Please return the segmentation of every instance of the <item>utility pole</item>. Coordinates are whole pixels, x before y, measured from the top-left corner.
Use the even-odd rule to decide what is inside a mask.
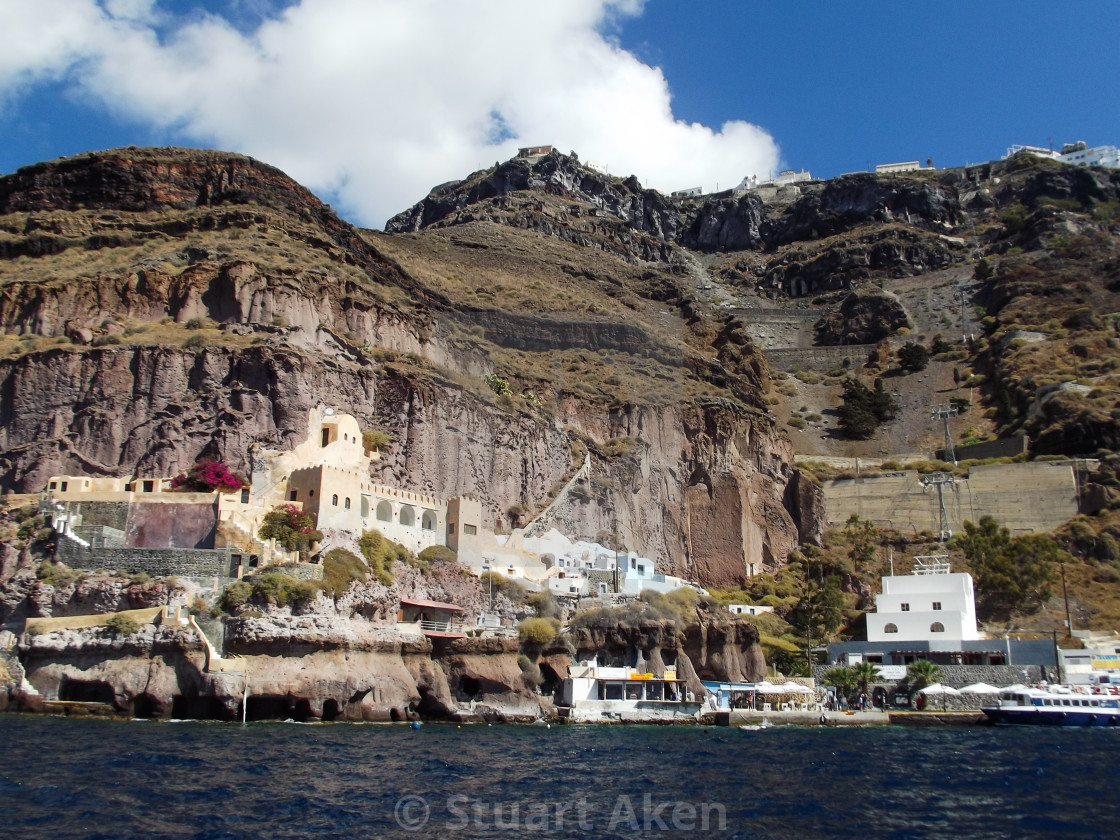
[[[943,492],[945,485],[955,485],[955,477],[949,473],[941,472],[928,474],[922,481],[926,488],[933,486],[937,488],[939,503],[939,541],[944,542],[952,536],[952,532],[948,525],[948,518],[944,500]]]
[[[1064,559],[1060,564],[1061,579],[1066,616],[1067,630],[1067,638],[1072,637],[1072,624],[1066,580]]]
[[[946,461],[951,461],[955,467],[957,462],[948,421],[949,417],[958,415],[958,406],[949,403],[931,405],[930,410],[930,421],[942,420],[944,425],[945,441],[945,449],[944,453]]]

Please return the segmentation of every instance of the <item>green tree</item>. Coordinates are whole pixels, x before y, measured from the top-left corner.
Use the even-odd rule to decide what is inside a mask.
[[[291,504],[284,504],[277,507],[265,515],[262,525],[257,534],[263,540],[274,539],[288,551],[307,551],[312,543],[322,540],[323,534],[315,528],[315,520],[308,514],[303,513],[299,508]]]
[[[927,660],[918,660],[907,665],[907,676],[910,683],[910,691],[912,695],[924,687],[941,681],[942,674],[939,667],[934,663]]]
[[[923,345],[909,341],[897,351],[899,362],[904,371],[911,372],[921,371],[928,366],[929,358],[929,351]]]
[[[964,553],[976,584],[977,616],[983,620],[1007,620],[1014,612],[1032,612],[1051,596],[1049,584],[1054,580],[1053,565],[1072,558],[1048,535],[1032,534],[1014,537],[992,517],[984,516],[977,525],[966,521],[964,533],[955,535],[950,546]]]
[[[872,436],[879,425],[894,418],[898,409],[898,405],[891,395],[884,390],[882,379],[876,379],[873,388],[869,388],[857,379],[849,377],[842,381],[842,403],[838,410],[840,431],[847,437],[858,439],[866,439]]]
[[[878,677],[878,668],[874,663],[866,662],[860,662],[852,667],[852,673],[861,691],[866,694],[867,693],[870,682]]]
[[[826,685],[833,685],[838,689],[842,689],[846,692],[852,691],[858,683],[857,677],[851,668],[844,666],[837,666],[827,671],[824,675],[823,680]]]
[[[878,529],[869,521],[861,520],[857,514],[852,514],[845,525],[844,532],[850,543],[848,558],[852,561],[854,571],[861,572],[869,570],[875,565],[876,550],[880,537]]]
[[[130,616],[119,613],[116,613],[108,618],[105,622],[105,626],[115,635],[130,635],[135,633],[139,630],[140,626],[136,620]]]

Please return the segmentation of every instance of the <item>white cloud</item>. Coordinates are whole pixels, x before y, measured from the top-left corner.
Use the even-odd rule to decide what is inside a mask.
[[[778,164],[777,147],[764,131],[743,121],[728,122],[718,130],[673,119],[668,85],[660,70],[643,64],[604,34],[614,16],[640,13],[643,0],[568,0],[547,5],[517,0],[300,0],[248,32],[213,14],[174,20],[169,10],[149,0],[38,0],[34,3],[7,3],[0,13],[0,95],[27,89],[41,79],[63,77],[111,111],[174,130],[196,142],[245,153],[278,166],[314,190],[333,192],[358,222],[374,226],[423,197],[431,186],[510,157],[519,145],[550,143],[666,190],[696,185],[728,187],[745,175],[770,171]]]

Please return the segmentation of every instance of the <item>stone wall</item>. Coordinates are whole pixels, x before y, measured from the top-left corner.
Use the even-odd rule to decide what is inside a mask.
[[[955,456],[958,461],[972,459],[981,459],[1005,457],[1014,457],[1027,452],[1028,438],[1024,435],[1011,437],[988,441],[968,446],[955,447]],[[945,450],[940,448],[936,453],[937,458],[944,460]]]
[[[67,502],[72,512],[80,514],[83,525],[88,526],[106,526],[124,532],[127,528],[129,505],[127,501],[114,502],[98,501]]]
[[[844,360],[848,361],[847,368],[853,368],[866,362],[876,349],[876,345],[858,345],[823,346],[807,348],[766,349],[762,351],[770,366],[775,369],[790,372],[801,370],[810,370],[823,373],[844,366]]]
[[[294,564],[286,564],[266,567],[260,570],[260,573],[264,573],[276,571],[298,580],[311,581],[322,580],[324,571],[322,564],[302,563],[296,563]]]
[[[960,532],[965,521],[979,522],[981,516],[990,515],[1014,534],[1054,530],[1078,514],[1077,490],[1071,465],[1064,462],[1035,462],[1029,463],[973,467],[967,477],[943,488],[949,530]],[[832,527],[841,526],[853,514],[878,526],[893,528],[904,533],[927,531],[936,534],[940,529],[938,490],[934,487],[926,488],[916,471],[905,471],[872,478],[842,479],[825,482],[823,488],[827,523]]]
[[[89,543],[91,548],[120,548],[125,547],[125,531],[104,525],[77,525],[70,529],[73,534]]]
[[[87,549],[64,536],[58,541],[58,556],[68,567],[85,571],[106,570],[119,570],[131,573],[145,572],[153,577],[161,577],[170,575],[205,578],[222,577],[236,577],[236,564],[232,557],[242,553],[231,549],[94,548]]]

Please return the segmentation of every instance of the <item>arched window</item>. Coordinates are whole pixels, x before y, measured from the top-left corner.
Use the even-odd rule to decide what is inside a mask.
[[[378,521],[388,522],[392,521],[392,505],[387,501],[382,501],[378,503],[376,510],[376,517]]]
[[[333,493],[332,498],[332,505],[337,507],[338,503],[338,495]]]
[[[423,530],[427,530],[432,531],[436,530],[436,516],[435,512],[429,510],[425,510],[422,515],[421,525]]]
[[[399,516],[400,525],[408,526],[410,527],[415,525],[415,514],[414,509],[410,506],[402,506]]]
[[[351,507],[351,501],[349,497],[346,497],[344,501],[344,509],[349,510]]]
[[[941,633],[945,632],[945,626],[940,622],[933,622],[930,627],[930,632],[934,632]]]
[[[887,623],[884,628],[884,633],[898,633],[898,627],[893,623]]]

